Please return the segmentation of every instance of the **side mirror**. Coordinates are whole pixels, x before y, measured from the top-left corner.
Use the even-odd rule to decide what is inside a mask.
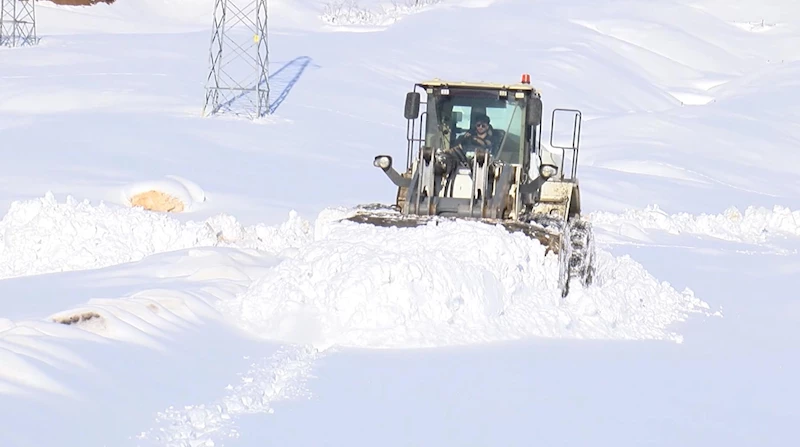
[[[542,114],[543,108],[541,99],[537,97],[532,97],[529,101],[527,105],[527,125],[533,126],[540,125],[542,120]]]
[[[416,119],[419,117],[420,101],[420,92],[409,92],[406,96],[404,114],[406,119],[413,120],[411,119]]]

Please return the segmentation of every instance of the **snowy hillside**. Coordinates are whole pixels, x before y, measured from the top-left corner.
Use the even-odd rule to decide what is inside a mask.
[[[202,117],[213,2],[195,0],[118,0],[109,6],[69,7],[37,2],[38,47],[0,49],[0,136],[5,156],[0,170],[0,446],[112,446],[411,445],[791,445],[797,388],[800,305],[797,294],[800,239],[800,140],[797,78],[800,71],[800,6],[787,0],[742,1],[502,0],[382,1],[270,0],[270,70],[274,114],[256,123],[228,117]],[[597,230],[598,268],[596,284],[562,299],[557,288],[557,259],[537,242],[495,227],[464,222],[418,228],[380,228],[341,221],[357,204],[393,202],[396,189],[371,162],[381,152],[404,161],[406,147],[402,100],[414,82],[436,77],[515,82],[523,72],[541,89],[546,113],[556,107],[580,108],[584,117],[579,173],[584,211]],[[129,206],[131,197],[154,186],[182,199],[185,212],[163,214]]]

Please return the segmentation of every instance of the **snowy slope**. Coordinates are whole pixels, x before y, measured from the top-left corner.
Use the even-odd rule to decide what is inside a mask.
[[[308,445],[530,445],[533,437],[543,444],[782,445],[791,437],[792,406],[797,399],[797,251],[800,247],[800,168],[797,94],[800,7],[789,1],[603,1],[449,0],[412,8],[366,0],[336,8],[322,0],[270,0],[271,85],[286,95],[273,116],[259,122],[201,117],[213,2],[129,0],[86,8],[37,4],[40,46],[0,50],[0,135],[7,153],[0,167],[0,395],[0,445],[131,446]],[[376,153],[405,154],[404,94],[416,80],[434,77],[516,81],[522,72],[544,91],[545,108],[578,107],[585,113],[580,170],[585,210],[598,229],[599,266],[597,286],[559,299],[554,258],[536,243],[498,228],[462,223],[417,229],[376,229],[337,221],[355,204],[391,201],[394,187],[370,162]],[[154,185],[165,187],[191,205],[186,213],[169,215],[128,208],[127,198]]]

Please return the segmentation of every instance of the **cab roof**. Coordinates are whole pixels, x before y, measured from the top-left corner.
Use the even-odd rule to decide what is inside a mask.
[[[455,87],[498,90],[506,90],[529,91],[538,94],[541,92],[529,83],[518,83],[508,84],[484,82],[449,81],[448,81],[436,78],[428,81],[420,82],[417,84],[425,88],[430,87],[436,87],[440,88]]]

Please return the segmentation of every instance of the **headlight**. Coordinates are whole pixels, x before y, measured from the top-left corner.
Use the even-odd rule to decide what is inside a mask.
[[[392,163],[392,160],[390,156],[384,155],[380,155],[382,156],[376,156],[374,162],[374,166],[378,167],[385,170],[391,167]]]
[[[541,177],[547,179],[553,176],[558,172],[558,168],[556,166],[548,164],[544,164],[540,166],[539,170]]]

